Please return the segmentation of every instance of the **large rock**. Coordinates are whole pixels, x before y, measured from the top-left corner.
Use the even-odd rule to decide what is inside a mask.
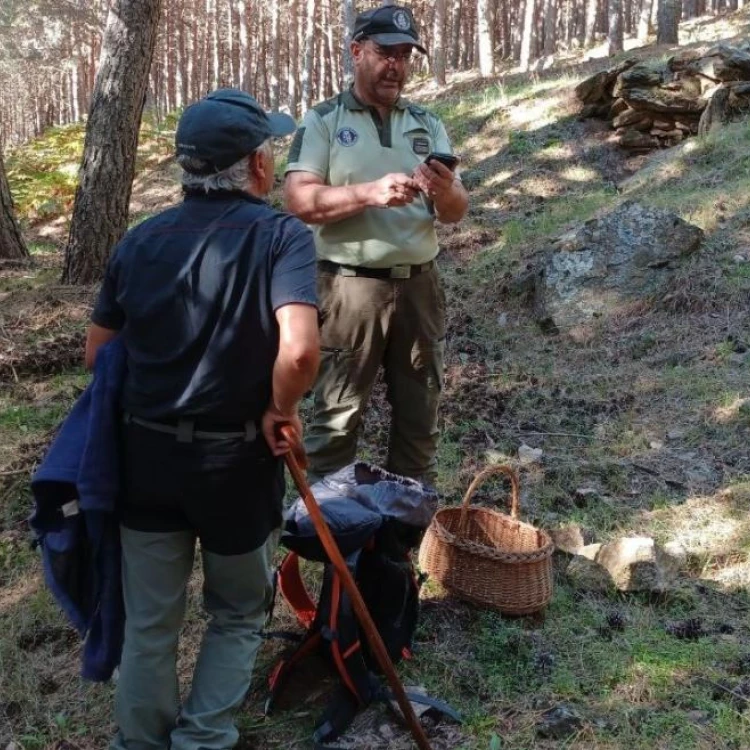
[[[616,540],[606,544],[589,545],[580,549],[569,564],[566,573],[577,588],[589,591],[604,591],[613,588],[626,592],[663,593],[669,590],[678,571],[679,566],[674,556],[665,552],[649,537],[630,537]]]
[[[609,213],[589,221],[558,239],[547,248],[532,280],[537,320],[548,329],[567,329],[604,315],[626,303],[657,295],[679,267],[683,258],[699,249],[704,236],[702,229],[689,224],[673,213],[627,200]]]
[[[716,59],[713,65],[714,78],[722,82],[739,81],[745,81],[750,80],[750,53],[744,50],[726,45],[719,45],[707,52],[706,57],[712,57]]]
[[[662,87],[652,88],[633,88],[625,91],[619,95],[632,109],[657,113],[678,114],[693,114],[702,112],[706,105],[706,101],[696,96],[692,91],[683,89],[673,90]]]
[[[603,99],[611,100],[612,88],[619,75],[637,63],[637,59],[626,59],[618,65],[606,70],[597,73],[584,80],[577,85],[574,90],[576,97],[585,104],[596,104],[601,103]]]

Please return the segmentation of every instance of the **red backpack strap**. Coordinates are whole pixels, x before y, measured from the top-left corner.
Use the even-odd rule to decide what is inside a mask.
[[[299,565],[299,556],[294,552],[289,552],[284,558],[278,569],[277,578],[279,587],[284,597],[292,608],[298,620],[305,629],[309,629],[315,619],[316,607],[307,590],[302,580]]]

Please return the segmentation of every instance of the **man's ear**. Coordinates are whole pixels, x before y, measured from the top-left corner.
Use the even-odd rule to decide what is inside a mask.
[[[249,164],[250,173],[252,180],[262,185],[264,184],[267,177],[267,163],[263,156],[263,151],[255,151],[250,155]]]

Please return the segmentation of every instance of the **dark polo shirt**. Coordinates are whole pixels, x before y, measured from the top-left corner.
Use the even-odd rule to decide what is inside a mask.
[[[91,320],[106,328],[122,331],[128,354],[128,373],[124,388],[123,407],[134,415],[155,420],[170,420],[180,417],[199,417],[218,423],[237,423],[260,418],[271,397],[272,370],[278,347],[278,329],[274,311],[288,303],[316,304],[314,243],[309,229],[298,219],[273,209],[263,201],[240,192],[217,191],[210,193],[188,193],[182,203],[148,220],[128,232],[113,253]]]
[[[175,422],[178,418],[195,417],[197,429],[212,429],[259,419],[270,401],[273,366],[278,352],[278,329],[274,311],[288,303],[316,304],[314,247],[311,232],[297,219],[275,210],[262,201],[239,192],[188,194],[183,203],[142,223],[125,235],[112,256],[92,318],[97,325],[122,332],[129,362],[123,397],[124,409],[147,420]],[[262,436],[248,443],[241,438],[179,442],[173,437],[133,423],[123,427],[122,472],[124,485],[119,514],[124,526],[141,531],[170,532],[188,529],[197,533],[205,550],[224,555],[243,554],[260,546],[272,530],[280,526],[284,483],[282,462],[272,456]]]

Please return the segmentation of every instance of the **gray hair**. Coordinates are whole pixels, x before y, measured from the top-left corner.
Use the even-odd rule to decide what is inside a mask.
[[[192,157],[184,155],[178,158],[178,163],[183,167],[182,182],[183,189],[198,190],[207,192],[223,190],[236,191],[246,191],[250,188],[249,163],[252,154],[242,158],[224,170],[208,175],[198,175],[187,171],[193,161]],[[269,138],[257,147],[253,153],[261,152],[268,156],[272,156],[272,139]]]

